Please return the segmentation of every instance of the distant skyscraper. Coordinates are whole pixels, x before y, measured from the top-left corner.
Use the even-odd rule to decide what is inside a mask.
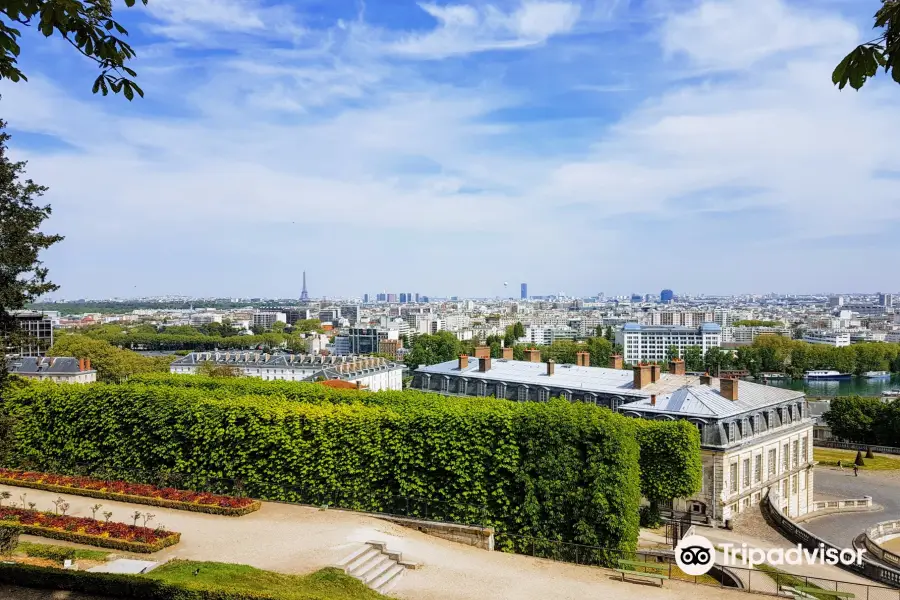
[[[527,285],[527,283],[521,283],[521,292],[520,296],[523,300],[528,298]]]
[[[363,301],[364,303],[368,303],[369,301],[369,296],[366,292],[363,296]]]
[[[405,293],[400,293],[399,295],[399,299],[400,303],[406,303],[407,301],[407,294]]]
[[[419,293],[415,293],[415,301],[417,304],[420,300],[420,298]]]
[[[643,300],[643,296],[639,294],[632,294],[631,297],[631,302],[634,303],[641,303]]]
[[[674,294],[672,290],[668,289],[664,289],[660,294],[660,299],[661,303],[666,304],[673,302],[674,298]]]
[[[306,275],[304,270],[303,272],[303,277],[302,290],[300,298],[301,302],[306,302],[309,300],[306,283]]]
[[[879,293],[878,298],[879,296],[879,304],[886,308],[893,308],[893,294],[887,293]]]

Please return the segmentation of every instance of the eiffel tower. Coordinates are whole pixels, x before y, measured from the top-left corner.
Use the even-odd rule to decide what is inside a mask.
[[[301,302],[308,302],[309,299],[306,284],[306,275],[304,270],[303,275],[303,285],[301,294],[300,299]]]

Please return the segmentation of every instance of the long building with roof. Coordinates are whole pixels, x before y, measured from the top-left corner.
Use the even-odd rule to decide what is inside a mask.
[[[812,442],[813,422],[803,392],[773,387],[740,380],[685,374],[683,360],[670,361],[666,373],[657,365],[643,364],[628,370],[622,368],[622,356],[613,356],[610,368],[591,367],[588,352],[580,352],[575,365],[540,362],[539,351],[526,352],[526,361],[484,356],[473,359],[462,355],[458,360],[417,368],[412,381],[412,388],[449,395],[488,396],[521,401],[544,401],[557,397],[606,407],[631,417],[661,420],[685,420],[696,426],[700,434],[703,471],[701,492],[690,498],[673,500],[673,510],[692,513],[698,520],[725,525],[739,513],[757,504],[771,487],[777,489],[785,504],[784,513],[794,517],[806,514],[813,498]]]
[[[334,380],[349,381],[372,391],[391,390],[401,390],[404,366],[378,357],[358,356],[328,356],[305,354],[270,353],[241,351],[233,352],[194,352],[171,362],[170,372],[177,374],[196,374],[203,363],[239,368],[244,376],[257,377],[266,380],[307,381]]]

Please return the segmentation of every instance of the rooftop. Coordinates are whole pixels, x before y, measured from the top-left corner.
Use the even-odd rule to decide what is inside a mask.
[[[713,377],[709,385],[691,385],[675,390],[674,392],[657,396],[655,405],[651,405],[651,400],[646,398],[627,404],[620,409],[624,411],[631,409],[652,413],[678,414],[684,416],[713,417],[721,418],[756,410],[760,408],[792,400],[798,400],[804,397],[804,392],[779,388],[738,380],[738,399],[733,401],[720,394],[720,380]]]
[[[23,358],[9,359],[7,362],[8,371],[13,374],[25,374],[34,375],[38,374],[55,375],[73,375],[79,373],[91,373],[96,371],[92,369],[81,369],[81,364],[77,358],[69,357],[21,357]]]

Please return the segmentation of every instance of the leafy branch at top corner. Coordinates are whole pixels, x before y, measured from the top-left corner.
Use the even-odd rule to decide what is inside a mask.
[[[21,49],[18,42],[22,32],[18,26],[35,27],[47,38],[58,35],[71,45],[79,54],[97,63],[100,73],[94,82],[92,91],[107,96],[109,92],[120,93],[130,101],[137,95],[143,97],[144,93],[134,80],[136,72],[126,65],[136,55],[133,49],[125,40],[129,32],[114,18],[111,0],[0,0],[0,15],[7,19],[0,21],[0,80],[8,79],[14,82],[27,81],[27,76],[17,67]],[[124,0],[125,7],[134,7],[139,1],[146,6],[149,0]]]
[[[835,68],[832,75],[832,82],[842,90],[848,83],[855,90],[861,89],[868,79],[875,76],[880,66],[886,73],[890,73],[894,81],[900,85],[900,0],[882,0],[882,6],[874,15],[874,28],[885,30],[882,35],[853,49]]]

